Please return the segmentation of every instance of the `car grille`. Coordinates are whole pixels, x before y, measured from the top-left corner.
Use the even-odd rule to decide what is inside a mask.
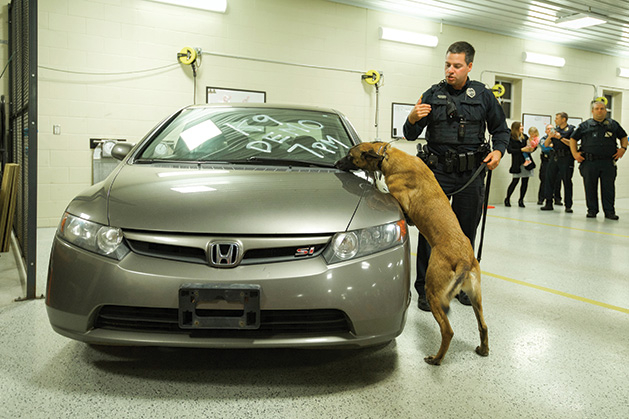
[[[149,332],[187,334],[192,337],[209,338],[258,338],[269,337],[280,334],[293,334],[297,335],[312,334],[339,334],[352,332],[351,323],[343,311],[331,309],[307,310],[260,310],[260,328],[256,330],[196,329],[183,329],[178,326],[178,309],[117,306],[103,306],[99,311],[95,321],[94,328],[122,331]]]
[[[145,256],[184,262],[203,264],[209,264],[209,258],[207,254],[208,242],[213,238],[193,235],[155,235],[151,233],[131,231],[125,231],[125,240],[132,252]],[[294,237],[259,239],[261,238],[242,238],[243,248],[243,256],[240,265],[248,265],[292,261],[313,258],[321,254],[330,240],[330,236],[318,236],[314,237]],[[307,253],[298,255],[298,250],[305,251]]]

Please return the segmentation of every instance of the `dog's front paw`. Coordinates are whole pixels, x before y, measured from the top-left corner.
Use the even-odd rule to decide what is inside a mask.
[[[488,347],[482,348],[479,345],[476,349],[476,353],[480,355],[481,356],[485,357],[489,355],[489,351]]]
[[[441,364],[441,360],[436,359],[434,356],[428,356],[424,358],[424,360],[425,362],[431,365],[437,365],[437,366]]]

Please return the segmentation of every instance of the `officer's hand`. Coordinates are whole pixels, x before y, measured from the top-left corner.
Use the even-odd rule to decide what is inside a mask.
[[[618,160],[623,157],[626,152],[626,149],[620,148],[618,148],[616,153],[613,156],[614,159],[617,160]]]
[[[428,115],[431,111],[431,105],[422,103],[422,96],[420,98],[409,115],[408,119],[411,124],[414,124]]]
[[[494,150],[494,151],[488,154],[484,160],[485,163],[487,163],[487,167],[489,170],[493,170],[498,166],[500,161],[502,157],[502,153],[498,150]]]
[[[581,163],[586,160],[585,159],[583,155],[580,152],[575,155],[573,155],[573,156],[577,162]]]

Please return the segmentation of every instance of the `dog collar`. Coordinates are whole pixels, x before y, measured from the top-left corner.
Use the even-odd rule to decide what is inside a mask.
[[[381,170],[382,168],[382,163],[386,157],[386,155],[387,147],[390,145],[385,143],[380,149],[378,152],[378,154],[380,157],[378,161],[377,166],[378,170]]]

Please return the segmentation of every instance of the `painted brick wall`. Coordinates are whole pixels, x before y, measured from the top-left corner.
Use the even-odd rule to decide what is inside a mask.
[[[616,66],[629,67],[629,59],[600,55],[553,45],[540,41],[522,40],[444,25],[411,17],[372,11],[321,0],[228,0],[228,13],[218,14],[139,0],[48,0],[39,2],[39,193],[38,226],[55,226],[70,199],[91,184],[92,160],[89,138],[100,137],[123,138],[135,143],[160,120],[180,107],[196,101],[205,103],[205,86],[213,86],[267,91],[267,102],[319,105],[339,109],[351,119],[364,140],[375,139],[375,89],[361,82],[359,72],[375,69],[384,72],[384,84],[380,90],[380,103],[378,137],[390,138],[391,102],[415,103],[422,92],[443,78],[443,60],[446,47],[454,41],[467,40],[478,49],[471,77],[492,85],[496,75],[523,74],[557,80],[577,81],[612,87],[621,92],[629,88],[629,82],[615,77]],[[561,111],[584,118],[589,117],[589,102],[595,94],[595,88],[562,82],[523,77],[521,112],[552,115]],[[197,93],[193,94],[193,78],[190,68],[176,64],[176,53],[185,46],[200,47],[206,52],[336,68],[350,71],[326,70],[272,63],[204,55],[197,79]],[[438,35],[441,41],[436,48],[417,47],[378,40],[378,26],[388,26]],[[556,69],[522,63],[521,54],[526,50],[565,56],[566,68]],[[508,157],[496,171],[491,201],[500,202],[510,178]],[[618,196],[629,196],[629,161],[621,161],[617,186]],[[621,122],[629,129],[629,108],[623,101]],[[583,199],[580,175],[575,172],[576,199]],[[164,69],[141,73],[122,73],[172,65]],[[529,199],[536,194],[536,179],[530,187]],[[53,125],[61,125],[61,135],[53,135]]]

